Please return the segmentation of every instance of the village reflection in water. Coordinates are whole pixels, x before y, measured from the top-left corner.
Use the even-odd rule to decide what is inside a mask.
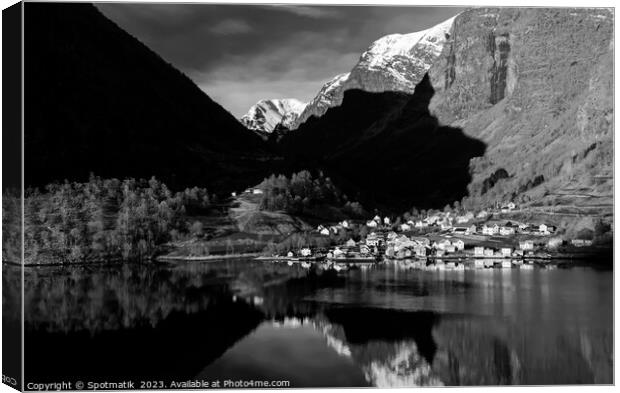
[[[613,365],[612,272],[584,267],[545,269],[417,270],[402,262],[343,272],[308,270],[299,266],[244,260],[175,264],[64,267],[44,267],[25,270],[26,381],[43,382],[67,376],[104,380],[111,376],[176,380],[184,378],[290,379],[292,387],[329,386],[404,386],[611,383]],[[81,354],[54,361],[55,354],[64,352]],[[11,287],[10,274],[3,274],[3,285]]]

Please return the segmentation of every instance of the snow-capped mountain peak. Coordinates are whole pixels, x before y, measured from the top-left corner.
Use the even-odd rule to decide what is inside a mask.
[[[405,34],[391,34],[383,37],[375,41],[361,56],[360,62],[366,62],[367,67],[380,67],[385,66],[388,61],[398,56],[411,56],[416,54],[420,47],[436,56],[440,54],[453,23],[455,16],[441,23],[426,30]]]
[[[240,119],[243,124],[250,129],[266,133],[271,133],[277,125],[281,124],[283,126],[289,128],[306,106],[307,104],[293,98],[285,98],[283,99],[274,99],[262,100],[253,105],[244,116]]]
[[[340,74],[325,84],[314,99],[308,104],[293,124],[292,129],[296,128],[312,116],[321,116],[331,107],[340,105],[344,96],[344,91],[350,89],[359,89],[371,92],[400,91],[411,94],[435,61],[440,55],[447,41],[456,16],[426,30],[405,34],[392,34],[384,36],[373,42],[361,56],[358,62],[349,73]]]

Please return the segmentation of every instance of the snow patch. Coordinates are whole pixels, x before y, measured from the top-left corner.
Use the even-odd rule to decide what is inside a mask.
[[[277,99],[261,100],[251,107],[245,115],[241,118],[241,122],[247,127],[253,130],[261,131],[269,133],[273,131],[275,127],[279,124],[289,128],[305,108],[307,104],[293,98],[286,98],[282,99]]]

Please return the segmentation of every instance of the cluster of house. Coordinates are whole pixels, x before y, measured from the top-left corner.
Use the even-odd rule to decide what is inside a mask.
[[[387,216],[383,218],[383,221],[380,216],[376,215],[373,219],[366,222],[366,226],[370,228],[376,228],[382,225],[389,226],[391,225],[391,219]]]
[[[349,239],[344,245],[338,246],[331,250],[327,254],[327,258],[330,259],[358,258],[363,259],[378,255],[381,244],[377,241],[376,242],[367,238],[366,241],[355,242],[353,239]]]
[[[474,214],[470,212],[460,215],[454,216],[449,212],[445,213],[439,213],[414,222],[411,220],[406,223],[400,224],[399,228],[401,232],[405,232],[410,231],[416,228],[439,227],[443,230],[448,230],[453,233],[466,235],[479,234],[491,236],[508,236],[516,234],[527,234],[545,236],[553,234],[556,230],[555,226],[544,224],[537,225],[524,223],[519,224],[507,222],[503,225],[496,224],[470,225],[464,225],[475,218]],[[385,227],[390,225],[390,219],[386,217],[382,219],[378,216],[366,223],[369,228],[375,228],[379,227],[382,221]],[[486,210],[478,214],[477,218],[481,218],[481,214],[486,217]]]
[[[455,214],[451,212],[440,212],[430,215],[423,219],[415,220],[408,220],[407,222],[400,224],[398,228],[401,232],[405,232],[417,229],[433,227],[438,227],[443,230],[447,230],[459,234],[480,234],[492,236],[509,236],[517,233],[539,235],[549,235],[555,232],[556,228],[554,226],[546,224],[535,225],[531,224],[515,224],[508,222],[504,225],[489,225],[485,224],[481,225],[465,225],[475,219],[486,219],[491,214],[495,213],[495,210],[482,210],[475,214],[472,212],[466,212],[462,214]],[[366,226],[370,228],[383,228],[392,226],[391,219],[387,217],[382,218],[377,215],[373,219],[366,222]],[[502,212],[509,212],[517,208],[514,203],[510,202],[501,206],[498,210]]]
[[[495,236],[531,235],[536,238],[549,236],[543,243],[536,241],[537,246],[554,249],[565,243],[563,239],[557,236],[551,237],[558,231],[555,226],[545,223],[540,224],[520,223],[507,221],[503,223],[466,224],[475,219],[484,219],[497,211],[506,212],[513,211],[516,207],[515,203],[510,202],[489,210],[482,210],[476,214],[468,212],[459,215],[451,212],[438,212],[418,221],[409,220],[395,228],[390,217],[375,216],[372,220],[366,221],[365,225],[373,231],[360,244],[350,245],[357,247],[356,251],[362,255],[371,254],[383,254],[383,249],[388,257],[435,256],[439,257],[464,250],[464,242],[460,239],[454,240],[446,239],[430,244],[429,239],[422,237],[408,236],[404,234],[418,228],[439,227],[446,233],[450,233],[454,235],[472,235]],[[530,255],[534,249],[534,241],[530,240],[520,241],[519,248],[514,250],[508,247],[496,249],[487,249],[478,247],[474,248],[474,256],[498,257]],[[330,226],[319,225],[316,230],[322,235],[338,234],[342,229],[348,229],[356,225],[346,220]],[[575,247],[583,247],[592,245],[592,241],[585,239],[573,239],[569,242]],[[340,251],[347,252],[353,248],[349,247]]]
[[[493,236],[508,236],[516,234],[525,234],[541,236],[547,236],[556,232],[557,228],[554,226],[546,224],[535,225],[524,223],[518,224],[514,224],[510,222],[505,223],[507,224],[499,226],[498,224],[490,225],[483,224],[476,232],[472,232],[477,229],[475,228],[469,231],[473,234],[478,232],[484,235]]]
[[[535,246],[534,242],[531,240],[524,240],[519,242],[519,248],[514,250],[510,247],[502,247],[498,249],[485,247],[480,246],[474,247],[474,257],[497,258],[524,257],[524,256],[533,255]]]
[[[400,235],[393,233],[388,234],[387,245],[385,251],[385,255],[389,258],[394,258],[399,259],[403,258],[418,257],[418,258],[430,256],[440,257],[451,254],[463,252],[465,247],[465,242],[460,239],[451,240],[447,239],[431,242],[430,238],[420,237],[409,237],[404,235]]]
[[[344,229],[348,229],[353,225],[346,220],[345,220],[335,225],[327,226],[322,225],[322,224],[317,226],[316,231],[322,235],[327,236],[331,234],[336,234],[340,231]]]
[[[364,239],[358,243],[350,240],[342,247],[338,247],[333,252],[335,256],[345,253],[357,252],[361,255],[373,255],[377,256],[384,255],[390,258],[405,258],[435,256],[440,257],[452,253],[463,252],[465,247],[465,242],[460,239],[448,240],[450,239],[443,239],[432,243],[429,238],[423,237],[409,236],[391,231],[389,233],[381,232],[372,232]]]

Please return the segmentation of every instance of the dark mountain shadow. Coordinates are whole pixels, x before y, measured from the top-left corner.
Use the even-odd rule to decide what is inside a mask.
[[[366,307],[339,307],[325,310],[325,314],[331,323],[339,325],[343,328],[347,342],[351,344],[366,344],[372,341],[396,342],[410,339],[414,340],[420,354],[428,361],[431,365],[438,347],[432,335],[432,329],[439,321],[439,315],[431,312],[409,312]]]
[[[225,267],[218,271],[205,265],[176,269],[170,265],[120,265],[105,267],[82,267],[27,270],[25,278],[25,358],[26,380],[34,382],[50,382],[58,379],[104,381],[122,378],[154,377],[158,380],[176,380],[194,377],[197,373],[257,327],[264,319],[264,314],[249,302],[234,299],[228,282],[223,278],[229,270]]]
[[[413,95],[398,92],[370,93],[359,90],[346,90],[342,105],[330,109],[320,118],[312,117],[297,130],[286,135],[279,144],[291,167],[319,168],[327,172],[337,184],[347,192],[352,199],[360,200],[370,206],[407,209],[413,206],[420,208],[440,208],[467,195],[467,186],[471,180],[469,169],[469,159],[485,154],[486,144],[464,134],[462,129],[441,125],[428,109],[435,91],[427,74],[418,85]]]
[[[54,181],[84,181],[91,171],[102,177],[157,177],[173,189],[189,186],[206,186],[223,192],[257,183],[271,170],[265,169],[270,154],[266,145],[258,136],[244,127],[228,112],[199,89],[190,79],[104,16],[91,4],[27,3],[25,7],[25,178],[26,186],[39,186]]]
[[[154,327],[148,325],[116,330],[107,330],[94,335],[87,331],[65,332],[26,331],[25,338],[26,379],[31,382],[49,382],[61,379],[83,379],[102,382],[123,378],[138,379],[154,378],[166,381],[193,378],[205,365],[209,364],[258,326],[263,319],[263,314],[252,306],[243,302],[234,302],[229,298],[212,299],[212,304],[200,313],[174,312]]]

